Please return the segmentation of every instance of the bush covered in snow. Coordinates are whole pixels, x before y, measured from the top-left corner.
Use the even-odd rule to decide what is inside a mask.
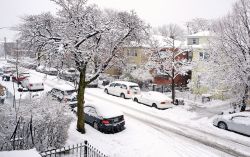
[[[16,149],[28,149],[34,147],[38,150],[44,150],[48,148],[58,148],[63,146],[67,138],[67,132],[73,115],[68,108],[68,107],[63,104],[56,101],[53,101],[48,97],[44,95],[37,99],[26,99],[15,105],[0,105],[0,120],[1,118],[0,127],[0,149],[8,150],[13,149],[13,139],[18,139],[20,140],[15,142]],[[1,147],[4,145],[3,149]]]

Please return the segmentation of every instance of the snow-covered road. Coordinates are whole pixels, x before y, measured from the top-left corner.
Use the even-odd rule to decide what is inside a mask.
[[[142,104],[138,104],[129,100],[124,100],[120,98],[108,95],[103,94],[97,89],[87,89],[87,98],[93,97],[91,98],[96,100],[99,99],[99,101],[108,101],[109,103],[113,103],[116,107],[118,106],[125,114],[138,120],[145,123],[163,130],[177,134],[188,138],[196,141],[203,144],[216,149],[235,156],[250,156],[250,144],[249,139],[247,136],[248,141],[242,141],[231,138],[227,138],[217,134],[213,132],[205,131],[203,127],[203,129],[198,128],[178,122],[172,120],[162,116],[154,113],[154,108],[149,108],[151,112],[144,110],[139,110],[137,106]],[[182,115],[175,115],[176,119]],[[161,112],[161,110],[158,111]]]
[[[87,101],[103,102],[104,101],[108,102],[112,106],[107,106],[107,110],[110,107],[118,107],[124,112],[126,121],[126,130],[116,134],[107,135],[95,130],[87,124],[86,126],[87,132],[84,136],[75,130],[76,123],[72,123],[69,133],[69,138],[67,144],[76,144],[82,142],[86,139],[104,153],[110,156],[125,156],[123,157],[142,156],[155,156],[159,157],[163,156],[180,157],[198,157],[202,156],[208,157],[231,156],[250,156],[250,138],[213,127],[210,119],[205,118],[197,119],[197,113],[193,112],[189,112],[190,108],[189,106],[178,106],[172,109],[166,110],[159,110],[133,102],[132,100],[125,100],[120,98],[105,94],[102,89],[87,89],[86,97]],[[58,79],[54,76],[47,76],[45,79],[45,75],[32,70],[27,70],[34,76],[44,78],[45,90],[46,91],[50,90],[54,85],[61,85],[68,84],[68,82]],[[14,85],[10,82],[3,82],[11,88]],[[207,123],[209,124],[202,126]],[[28,95],[29,93],[23,95]]]

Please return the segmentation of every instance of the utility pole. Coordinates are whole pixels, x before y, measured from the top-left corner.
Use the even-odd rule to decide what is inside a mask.
[[[7,46],[6,37],[4,37],[4,47],[5,59],[6,61],[7,50]]]
[[[18,40],[16,40],[16,72],[17,72],[17,78],[19,78],[19,75],[18,75],[18,63],[19,61],[18,61],[18,57],[19,57],[19,51],[18,51]],[[19,88],[19,83],[17,83]],[[18,80],[18,79],[17,79]],[[18,81],[17,81],[18,82]]]

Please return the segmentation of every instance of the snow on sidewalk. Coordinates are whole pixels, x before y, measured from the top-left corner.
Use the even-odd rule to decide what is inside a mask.
[[[86,140],[92,145],[105,154],[111,157],[167,157],[165,156],[174,157],[219,157],[223,156],[225,157],[229,157],[230,155],[224,153],[216,150],[212,148],[191,140],[182,137],[177,135],[170,132],[163,132],[159,130],[146,125],[136,120],[125,115],[126,129],[121,132],[114,134],[104,134],[96,130],[92,127],[86,124],[86,134],[82,134],[76,131],[76,121],[71,124],[69,131],[69,137],[67,141],[67,145],[83,143],[84,140]]]
[[[37,149],[31,149],[29,150],[23,150],[7,151],[0,151],[0,157],[41,157],[41,155],[35,150]]]

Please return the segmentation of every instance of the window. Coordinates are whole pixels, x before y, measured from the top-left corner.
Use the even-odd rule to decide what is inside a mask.
[[[121,86],[122,89],[127,89],[127,86],[123,84]]]
[[[116,83],[115,86],[116,87],[120,87],[122,85],[120,83]]]
[[[201,52],[199,53],[200,59],[201,60],[207,60],[209,58],[209,54],[206,52]]]
[[[109,87],[114,87],[115,85],[115,83],[113,83],[109,85],[111,86]]]
[[[199,45],[199,38],[189,38],[188,41],[188,45]]]
[[[129,49],[128,52],[128,56],[135,56],[136,57],[138,55],[135,49]]]

